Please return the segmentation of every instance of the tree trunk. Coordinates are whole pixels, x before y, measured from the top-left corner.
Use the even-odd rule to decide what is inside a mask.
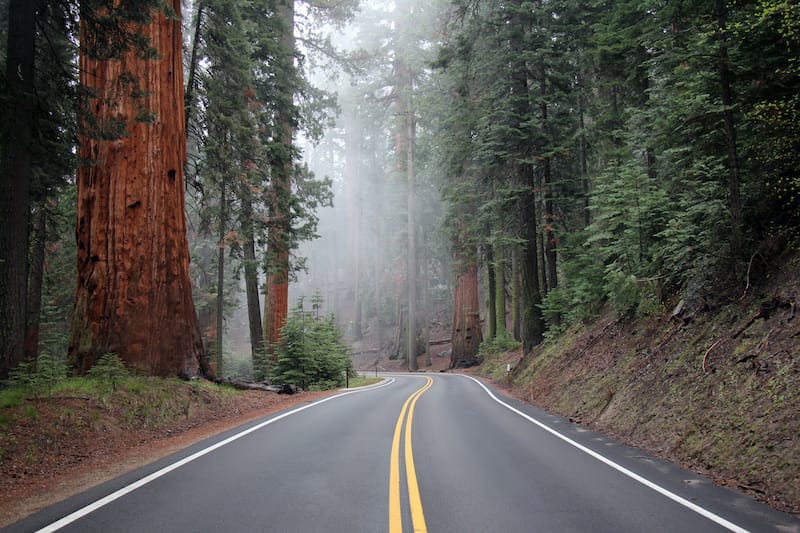
[[[544,224],[543,248],[546,261],[546,293],[558,286],[557,273],[557,255],[556,248],[557,242],[554,229],[555,219],[552,184],[552,157],[548,155],[543,158],[542,164],[543,168],[543,187],[544,199],[543,203],[544,211]],[[540,110],[541,128],[549,142],[553,142],[553,136],[549,121],[549,113],[547,101],[548,94],[547,89],[547,72],[543,61],[540,61],[539,67],[540,83]],[[547,147],[546,151],[551,150]]]
[[[38,355],[38,350],[42,301],[42,293],[44,274],[47,211],[42,205],[32,214],[33,224],[33,231],[30,248],[30,266],[28,288],[27,317],[25,345],[25,358],[29,361],[35,360]]]
[[[396,151],[398,158],[398,169],[405,172],[407,187],[407,248],[406,277],[407,311],[407,352],[408,370],[413,371],[417,370],[417,259],[415,201],[416,203],[414,158],[415,130],[416,126],[411,94],[413,88],[412,75],[407,60],[401,53],[395,61],[396,89],[398,93],[397,110],[398,121],[396,136]]]
[[[496,305],[496,285],[495,262],[493,249],[491,244],[487,244],[485,253],[486,257],[487,281],[487,293],[488,302],[487,309],[488,313],[487,338],[491,339],[495,338],[497,331],[496,322],[497,324]]]
[[[245,287],[248,315],[248,321],[250,338],[252,363],[257,366],[264,354],[263,344],[264,340],[260,304],[260,297],[258,281],[258,266],[255,251],[255,237],[253,223],[253,212],[252,199],[247,190],[242,196],[242,235],[244,239],[243,250]]]
[[[277,129],[275,142],[281,145],[272,163],[272,195],[270,211],[270,226],[268,230],[268,251],[270,262],[266,286],[264,318],[264,333],[268,351],[272,352],[272,346],[279,341],[281,330],[285,324],[288,312],[289,252],[290,217],[289,207],[292,193],[291,188],[294,160],[293,134],[294,130],[293,111],[294,85],[289,79],[294,69],[294,61],[295,41],[293,32],[294,28],[294,0],[283,0],[278,7],[278,15],[283,22],[282,32],[279,38],[281,50],[279,56],[284,79],[279,90],[285,100],[283,106],[276,114]]]
[[[423,258],[421,272],[421,285],[422,289],[421,302],[421,314],[422,332],[421,336],[424,346],[425,365],[429,367],[432,365],[430,346],[430,316],[431,310],[429,293],[430,295],[429,270],[429,261]]]
[[[220,378],[224,377],[224,296],[225,276],[224,276],[227,223],[227,192],[226,181],[223,176],[220,182],[220,206],[218,236],[217,279],[216,314],[215,373]]]
[[[361,155],[360,144],[361,132],[356,119],[355,103],[350,99],[343,103],[344,111],[343,116],[345,135],[345,150],[344,183],[346,192],[348,229],[349,237],[347,241],[349,249],[348,256],[353,263],[351,282],[354,290],[353,301],[353,340],[360,340],[362,335],[361,266],[361,213],[359,197],[361,188],[360,177],[360,159]]]
[[[199,60],[198,55],[201,39],[201,32],[203,24],[204,4],[201,0],[197,5],[195,17],[195,26],[194,33],[192,37],[192,43],[190,59],[188,67],[188,73],[184,98],[185,120],[185,130],[189,133],[189,127],[192,117],[191,113],[196,108],[195,103],[194,92],[196,88],[197,69]]]
[[[579,72],[577,76],[578,94],[579,136],[578,135],[579,146],[580,171],[583,201],[583,227],[585,228],[589,226],[591,222],[588,165],[588,152],[586,136],[585,115],[585,89],[583,83],[582,75]]]
[[[529,68],[525,59],[523,37],[529,32],[521,18],[521,0],[514,0],[515,10],[511,22],[520,37],[510,42],[516,57],[510,69],[513,82],[514,111],[517,117],[519,129],[526,133],[516,145],[518,177],[520,184],[527,190],[519,197],[517,209],[519,235],[523,242],[520,260],[521,298],[521,334],[524,353],[528,353],[543,340],[544,324],[540,307],[542,301],[540,275],[544,275],[540,270],[538,243],[539,236],[537,220],[537,200],[535,192],[537,188],[535,167],[529,162],[534,161],[531,136],[528,123],[533,111],[532,107],[528,75]]]
[[[522,247],[520,266],[521,296],[520,303],[521,315],[520,320],[522,341],[524,353],[528,353],[543,340],[544,326],[540,306],[542,301],[539,282],[539,267],[537,243],[536,204],[534,195],[533,168],[528,168],[527,172],[528,176],[529,191],[523,195],[519,201],[518,212],[520,226],[522,230],[521,236],[524,240]]]
[[[521,320],[520,305],[521,297],[520,272],[519,246],[515,243],[512,247],[512,266],[511,299],[511,311],[512,315],[511,319],[514,339],[518,341],[522,341],[521,332]]]
[[[495,247],[494,251],[495,259],[495,296],[494,301],[495,305],[496,327],[496,337],[504,337],[506,334],[506,306],[505,283],[505,266],[503,249],[499,247]]]
[[[383,273],[384,269],[383,258],[383,253],[380,253],[381,248],[380,243],[384,242],[383,235],[383,217],[379,214],[383,211],[378,211],[379,215],[377,227],[375,247],[376,253],[374,253],[375,267],[375,285],[374,289],[375,299],[376,317],[375,322],[377,331],[376,334],[379,350],[379,358],[384,347],[385,341],[385,330],[383,320],[383,302],[384,296],[383,292],[384,286]],[[379,194],[380,201],[382,204],[382,195]],[[379,193],[383,192],[379,188]]]
[[[34,85],[35,31],[36,2],[29,0],[10,0],[8,7],[8,42],[6,56],[6,80],[8,96],[3,115],[2,156],[0,171],[0,246],[0,380],[6,379],[10,370],[23,359],[26,321],[29,227],[30,185],[33,177],[31,145],[35,96]]]
[[[185,135],[180,0],[168,2],[179,17],[169,19],[160,14],[140,29],[159,53],[159,59],[145,60],[133,52],[125,53],[119,61],[95,60],[83,54],[80,58],[80,81],[97,94],[89,101],[94,118],[101,124],[122,119],[127,126],[127,135],[117,140],[81,139],[80,158],[94,162],[78,169],[77,241],[78,245],[78,280],[69,354],[78,371],[85,372],[105,353],[115,352],[135,370],[152,375],[192,377],[208,372],[189,282],[189,257],[184,206]],[[132,74],[145,93],[136,99],[127,91],[119,92],[119,82]],[[83,23],[80,36],[84,47],[93,48],[93,36]],[[152,121],[135,120],[143,114],[154,117]]]
[[[479,303],[477,265],[474,254],[464,250],[456,252],[455,260],[457,271],[454,298],[452,329],[452,346],[450,368],[466,366],[471,366],[477,362],[477,354],[482,340],[482,335],[479,312]],[[456,243],[457,248],[460,243]]]
[[[414,124],[413,109],[409,106],[406,117],[408,142],[407,149],[407,169],[408,188],[407,207],[408,215],[407,222],[408,246],[407,269],[408,319],[408,367],[411,372],[418,369],[417,360],[418,349],[417,342],[417,324],[418,320],[417,311],[417,258],[415,201],[416,203],[414,180]]]

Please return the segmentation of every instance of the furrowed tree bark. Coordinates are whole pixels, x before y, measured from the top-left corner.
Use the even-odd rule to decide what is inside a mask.
[[[477,265],[475,254],[465,249],[461,242],[455,243],[456,282],[455,286],[452,328],[452,345],[450,368],[474,365],[477,361],[477,353],[482,340],[482,335],[479,311],[479,303]]]
[[[38,357],[38,351],[42,302],[42,291],[43,287],[47,222],[47,209],[43,206],[39,206],[32,214],[32,220],[33,232],[31,236],[27,310],[27,318],[25,340],[25,359],[31,361]]]
[[[519,39],[511,40],[510,45],[515,52],[511,75],[514,83],[512,96],[514,100],[515,113],[519,121],[518,128],[525,134],[520,137],[516,151],[519,155],[518,178],[526,190],[519,198],[517,209],[519,235],[524,241],[520,258],[521,306],[521,334],[524,353],[528,353],[543,340],[544,324],[540,307],[542,300],[540,278],[540,263],[537,242],[539,235],[537,224],[536,189],[536,176],[534,166],[528,161],[533,161],[532,144],[528,128],[524,123],[525,119],[530,116],[532,110],[528,74],[528,66],[525,60],[524,47],[521,39],[528,31],[520,17],[521,0],[512,0],[516,10],[510,21],[513,26],[518,28]]]
[[[552,159],[551,155],[545,155],[542,162],[544,199],[543,203],[544,213],[544,223],[543,248],[546,261],[546,293],[558,286],[557,273],[557,256],[556,247],[557,241],[554,230],[555,216],[553,200],[552,179]],[[553,137],[549,119],[549,113],[547,101],[548,95],[547,72],[544,62],[540,60],[539,65],[540,87],[540,94],[541,102],[539,106],[540,110],[541,128],[550,142]]]
[[[521,342],[521,314],[520,310],[521,290],[520,276],[519,272],[520,268],[520,253],[518,244],[513,244],[511,254],[512,254],[511,283],[511,319],[514,339]]]
[[[486,244],[485,259],[487,274],[487,290],[486,294],[488,299],[487,309],[488,313],[487,338],[492,339],[496,337],[497,329],[496,300],[496,278],[494,252],[493,248],[491,244]]]
[[[30,190],[32,178],[32,158],[31,145],[35,97],[34,86],[35,31],[36,3],[30,0],[10,0],[8,7],[8,42],[6,60],[6,79],[8,94],[7,107],[2,110],[3,127],[0,167],[0,272],[0,380],[7,378],[9,370],[16,366],[23,358],[26,321],[29,227]]]
[[[258,280],[258,268],[255,251],[255,234],[253,224],[253,211],[252,198],[248,190],[242,196],[242,208],[243,212],[242,223],[242,233],[245,241],[243,247],[245,289],[246,293],[251,350],[251,357],[254,364],[259,363],[264,354],[262,321]]]
[[[288,317],[289,245],[288,240],[291,229],[289,225],[289,204],[290,200],[294,153],[293,141],[294,125],[291,108],[285,107],[277,111],[276,143],[280,144],[279,153],[272,162],[272,197],[270,209],[270,225],[268,231],[268,250],[270,262],[266,286],[264,326],[264,333],[268,351],[279,341],[280,333]],[[294,33],[294,0],[282,0],[278,8],[278,14],[283,24],[282,33],[280,37],[282,69],[285,73],[293,71],[295,44]],[[293,106],[294,89],[292,84],[288,79],[289,74],[283,74],[288,78],[284,82],[283,92],[286,102],[283,106]]]
[[[95,60],[84,54],[80,58],[80,82],[96,93],[89,101],[94,118],[101,123],[122,120],[127,126],[127,136],[113,140],[81,138],[80,157],[92,163],[78,169],[77,241],[78,245],[78,283],[70,343],[70,359],[79,372],[86,372],[104,353],[115,352],[133,369],[150,375],[192,377],[208,373],[189,281],[189,256],[184,208],[185,135],[180,0],[168,2],[179,18],[167,19],[160,13],[140,29],[160,55],[158,59],[146,60],[129,51],[118,60]],[[94,37],[84,23],[81,29],[82,49],[92,49]],[[128,82],[132,78],[142,91],[136,98]],[[151,120],[136,120],[144,116]]]
[[[215,374],[221,378],[224,374],[224,308],[225,254],[226,243],[225,240],[227,225],[227,194],[226,179],[223,177],[220,181],[220,199],[218,229],[217,272],[216,317],[215,354],[214,352],[215,370]]]
[[[498,246],[494,248],[495,258],[495,296],[496,336],[501,337],[506,336],[506,306],[505,283],[505,252],[503,247]]]

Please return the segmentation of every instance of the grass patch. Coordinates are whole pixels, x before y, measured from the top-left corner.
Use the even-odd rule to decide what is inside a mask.
[[[376,377],[358,376],[356,377],[351,377],[349,383],[350,388],[362,387],[372,385],[381,382],[384,378]]]
[[[26,390],[22,387],[11,387],[0,390],[0,408],[5,409],[20,406],[26,398]]]

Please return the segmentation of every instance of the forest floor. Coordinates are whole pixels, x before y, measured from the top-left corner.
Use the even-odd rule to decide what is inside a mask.
[[[288,395],[262,391],[237,391],[225,390],[207,383],[189,383],[176,380],[162,381],[143,391],[119,389],[112,394],[72,396],[66,393],[25,401],[20,406],[0,408],[0,527],[6,526],[47,506],[159,459],[204,439],[271,413],[315,400],[336,392],[304,392]]]

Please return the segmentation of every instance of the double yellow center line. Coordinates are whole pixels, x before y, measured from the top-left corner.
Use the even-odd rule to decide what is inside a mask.
[[[412,442],[412,425],[413,415],[416,403],[420,396],[432,386],[433,382],[432,378],[426,376],[426,384],[415,392],[405,401],[397,421],[392,443],[390,466],[389,511],[389,533],[403,533],[400,488],[400,445],[403,423],[405,419],[404,454],[409,504],[414,532],[419,533],[428,532],[425,520],[420,497],[413,457]]]

